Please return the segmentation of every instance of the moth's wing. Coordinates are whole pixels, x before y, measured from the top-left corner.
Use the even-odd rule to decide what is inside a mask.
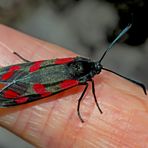
[[[60,59],[43,60],[41,61],[30,62],[19,64],[17,64],[13,65],[0,68],[0,82],[11,82],[11,79],[15,79],[15,76],[18,77],[18,74],[20,72],[26,72],[30,73],[38,70],[42,68],[43,68],[56,65],[64,64],[74,61],[75,58],[62,58]],[[18,73],[16,73],[17,71]]]
[[[28,92],[28,95],[16,97],[16,98],[0,98],[0,107],[6,107],[13,106],[26,103],[28,102],[32,102],[38,100],[52,95],[62,91],[78,85],[80,83],[76,80],[68,80],[70,79],[59,82],[59,84],[54,84],[50,86],[50,85],[45,87],[45,85],[41,84],[31,84],[33,85],[31,86],[36,85],[36,90],[32,91],[33,90],[29,91],[27,88],[26,95]],[[11,88],[8,89],[11,90]],[[30,93],[32,94],[29,94]]]
[[[19,64],[12,65],[5,67],[0,68],[0,90],[5,86],[6,86],[14,80],[20,79],[27,76],[32,73],[44,68],[56,65],[65,64],[73,61],[75,59],[73,58],[63,58],[59,59],[55,59],[47,60],[40,61],[30,62]]]
[[[66,58],[64,59],[59,59],[42,61],[26,63],[22,64],[15,65],[3,68],[3,71],[2,69],[0,75],[1,77],[0,86],[1,90],[0,95],[0,106],[2,107],[7,106],[11,106],[20,104],[33,101],[56,93],[74,86],[78,84],[78,80],[71,80],[68,75],[63,73],[65,68],[66,63],[72,62],[75,58]],[[6,76],[9,77],[5,74],[7,74],[14,69],[15,69],[9,78],[6,80]],[[16,80],[17,82],[11,85],[9,84]],[[4,77],[5,79],[5,80],[1,78]]]

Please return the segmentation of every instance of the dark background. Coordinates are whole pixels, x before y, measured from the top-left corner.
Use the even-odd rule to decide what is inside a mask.
[[[147,39],[148,33],[148,25],[147,20],[148,12],[148,2],[145,0],[117,0],[119,1],[111,0],[10,0],[0,0],[0,23],[5,24],[11,27],[30,35],[64,47],[74,52],[87,57],[94,59],[98,59],[108,45],[127,24],[132,23],[132,27],[128,33],[116,44],[110,52],[105,58],[103,62],[104,66],[131,78],[136,79],[141,81],[148,86],[148,81],[147,77],[148,73],[148,43]],[[0,133],[0,148],[17,147],[20,140],[15,140],[16,138],[2,130],[1,128]],[[28,148],[33,146],[25,145],[21,140],[23,148]]]

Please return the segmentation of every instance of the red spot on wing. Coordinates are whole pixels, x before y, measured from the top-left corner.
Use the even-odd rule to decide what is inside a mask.
[[[8,80],[14,73],[14,71],[8,71],[7,73],[3,74],[1,79],[4,80]]]
[[[0,89],[4,88],[6,85],[2,83],[0,83]]]
[[[44,61],[36,61],[38,62],[34,62],[32,66],[30,67],[29,71],[32,72],[39,70],[41,66],[41,63]]]
[[[68,63],[74,61],[74,58],[64,58],[60,59],[56,59],[55,61],[55,64],[63,64]]]
[[[19,70],[21,67],[18,65],[13,65],[15,66],[11,66],[7,73],[5,73],[4,76],[3,74],[1,79],[4,80],[8,80],[14,73],[14,71]]]
[[[22,97],[20,98],[15,100],[16,103],[19,104],[27,102],[27,100],[30,98],[26,97]]]
[[[45,86],[43,84],[37,83],[33,85],[33,88],[36,93],[41,95],[45,95],[48,96],[46,94],[50,95],[52,93],[47,91]]]
[[[9,70],[9,71],[13,71],[18,70],[22,67],[18,65],[13,65],[15,66],[11,66]]]
[[[18,93],[12,90],[6,90],[5,92],[4,90],[3,97],[6,98],[12,99],[18,97],[20,95]]]
[[[60,83],[60,88],[64,89],[69,88],[73,86],[75,86],[79,84],[79,81],[75,80],[64,80],[64,81]]]

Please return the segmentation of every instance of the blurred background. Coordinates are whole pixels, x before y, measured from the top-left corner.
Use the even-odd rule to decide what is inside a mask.
[[[119,1],[111,0],[10,0],[0,0],[0,23],[4,24],[27,34],[58,45],[66,48],[82,56],[88,57],[92,59],[99,59],[105,49],[109,44],[122,29],[126,27],[127,24],[132,23],[133,25],[129,32],[117,43],[106,57],[103,62],[104,66],[115,71],[131,78],[136,79],[142,82],[148,86],[148,78],[147,80],[148,72],[148,39],[147,41],[148,33],[148,25],[147,21],[148,9],[148,2],[145,0],[117,0]],[[0,148],[20,147],[23,148],[31,148],[34,147],[19,138],[10,133],[4,129],[0,128]]]

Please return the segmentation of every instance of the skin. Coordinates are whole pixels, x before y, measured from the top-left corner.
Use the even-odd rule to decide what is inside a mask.
[[[4,108],[0,109],[0,125],[32,144],[38,147],[48,148],[49,147],[76,147],[95,148],[116,147],[144,148],[148,147],[148,96],[145,95],[141,88],[111,73],[103,71],[94,78],[97,99],[104,114],[100,114],[95,104],[91,90],[91,85],[89,86],[84,99],[81,105],[81,113],[85,122],[82,124],[77,115],[77,101],[81,94],[85,86],[78,86],[55,95],[32,103],[10,108]],[[23,62],[12,52],[14,51],[18,53],[26,59],[33,61],[44,59],[50,59],[60,57],[74,57],[77,55],[61,47],[42,41],[19,32],[2,25],[0,27],[0,67]]]

